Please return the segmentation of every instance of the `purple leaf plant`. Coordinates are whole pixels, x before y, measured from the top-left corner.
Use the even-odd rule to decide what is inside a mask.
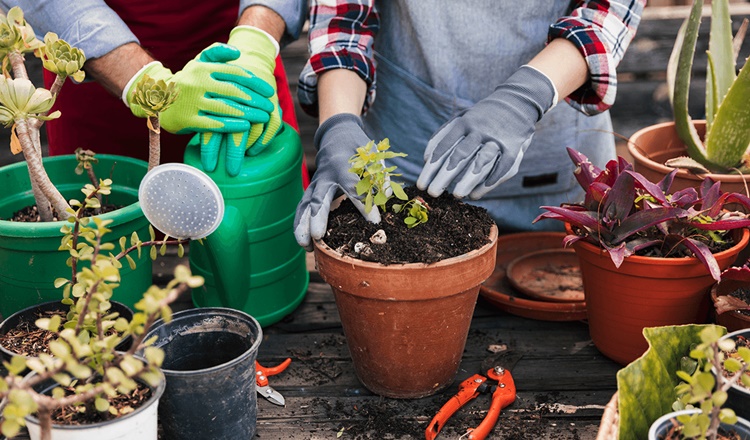
[[[715,280],[720,280],[721,271],[708,244],[726,244],[730,231],[750,226],[750,219],[746,213],[727,209],[728,204],[739,205],[750,211],[750,198],[742,194],[721,192],[719,183],[706,176],[698,190],[692,187],[669,193],[677,169],[673,170],[657,183],[651,182],[641,174],[634,171],[633,166],[622,157],[609,161],[603,170],[591,163],[586,156],[571,148],[567,148],[568,153],[576,167],[574,171],[576,179],[585,192],[585,199],[579,203],[566,203],[559,206],[540,206],[545,211],[532,222],[548,219],[558,220],[569,224],[573,233],[563,238],[566,247],[579,240],[584,240],[601,247],[607,251],[616,267],[620,267],[624,259],[640,251],[652,250],[665,257],[693,255],[703,263]]]

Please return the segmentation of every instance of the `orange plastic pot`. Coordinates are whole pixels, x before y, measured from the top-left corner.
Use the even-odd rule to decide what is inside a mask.
[[[364,261],[341,255],[320,241],[315,243],[315,256],[319,274],[332,288],[357,376],[364,386],[377,395],[395,398],[418,398],[431,395],[450,385],[455,378],[463,353],[480,286],[494,272],[498,231],[493,225],[490,243],[475,251],[428,265],[420,263],[385,265]]]
[[[632,157],[635,171],[642,174],[651,182],[658,182],[674,169],[663,165],[667,160],[687,155],[685,144],[681,141],[672,122],[667,122],[648,126],[638,131],[631,136],[628,142],[628,150]],[[715,181],[720,181],[722,191],[745,194],[745,180],[750,181],[750,176],[744,176],[737,174],[716,174],[712,173],[699,176],[691,173],[683,169],[679,169],[675,176],[670,192],[673,192],[690,187],[698,188],[706,176],[710,177]],[[701,138],[704,136],[706,128],[706,120],[697,120],[692,122]]]
[[[584,241],[577,241],[573,246],[579,258],[586,302],[590,336],[598,350],[607,357],[621,364],[626,365],[641,356],[649,346],[642,334],[643,327],[704,323],[709,309],[709,293],[715,282],[698,258],[663,258],[636,256],[627,257],[619,268],[615,267],[608,253],[599,247]],[[747,245],[750,238],[750,231],[742,229],[735,234],[736,245],[714,255],[721,269],[725,269],[734,263],[739,252]]]

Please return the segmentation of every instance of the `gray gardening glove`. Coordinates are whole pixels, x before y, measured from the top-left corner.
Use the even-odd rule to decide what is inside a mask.
[[[364,204],[358,199],[355,187],[359,180],[357,175],[348,171],[350,167],[348,160],[355,154],[358,147],[364,146],[371,140],[363,131],[361,119],[354,114],[338,114],[325,121],[317,130],[314,139],[314,144],[318,150],[316,158],[316,171],[297,208],[294,223],[294,232],[297,242],[308,251],[312,251],[313,247],[312,240],[320,240],[326,232],[328,216],[332,199],[343,192],[348,197],[367,220],[373,223],[380,223],[380,214],[377,207],[373,207],[369,214],[365,214]]]
[[[424,154],[425,165],[417,181],[417,187],[428,192],[433,197],[439,196],[452,182],[457,182],[452,194],[459,198],[468,197],[477,200],[517,173],[524,153],[530,142],[536,124],[557,101],[557,93],[553,84],[546,75],[534,68],[526,65],[520,68],[492,93],[440,128],[429,141]]]

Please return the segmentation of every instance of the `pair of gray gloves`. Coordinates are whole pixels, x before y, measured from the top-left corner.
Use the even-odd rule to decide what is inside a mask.
[[[453,195],[458,198],[478,199],[517,173],[524,154],[534,132],[534,126],[557,101],[557,92],[548,77],[533,67],[523,66],[491,94],[444,125],[429,140],[424,155],[425,165],[417,181],[417,187],[436,198],[455,182]],[[368,221],[379,224],[381,214],[376,207],[366,214],[364,206],[357,196],[355,187],[360,178],[349,171],[348,161],[358,147],[366,145],[371,139],[365,134],[361,118],[352,114],[338,114],[323,122],[315,133],[314,143],[318,151],[316,159],[317,169],[297,209],[294,224],[296,241],[308,251],[312,250],[312,241],[324,237],[332,199],[342,192],[350,199]]]

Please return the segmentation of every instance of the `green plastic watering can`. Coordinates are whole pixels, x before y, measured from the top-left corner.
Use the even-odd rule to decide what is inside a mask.
[[[145,214],[156,227],[175,237],[202,238],[205,234],[171,232],[184,226],[186,230],[203,228],[202,222],[219,224],[204,239],[190,243],[189,261],[193,274],[205,277],[204,286],[192,290],[193,304],[198,307],[227,307],[251,314],[263,327],[277,322],[296,308],[305,296],[309,280],[304,249],[297,244],[293,232],[293,221],[297,205],[303,194],[301,167],[303,152],[299,136],[293,128],[285,124],[272,143],[258,155],[245,157],[240,173],[233,178],[226,173],[223,150],[219,154],[219,162],[213,172],[203,170],[200,159],[200,148],[197,135],[188,144],[184,157],[185,164],[164,164],[156,168],[183,167],[170,177],[169,173],[161,173],[161,182],[146,184],[161,192],[158,203],[152,203],[154,209],[148,209],[143,197],[141,201]],[[211,178],[207,185],[187,184],[180,189],[181,183],[191,179],[191,169],[197,180]],[[213,206],[216,199],[223,202],[223,206]],[[165,221],[171,227],[161,228]],[[144,184],[152,177],[147,174]]]

